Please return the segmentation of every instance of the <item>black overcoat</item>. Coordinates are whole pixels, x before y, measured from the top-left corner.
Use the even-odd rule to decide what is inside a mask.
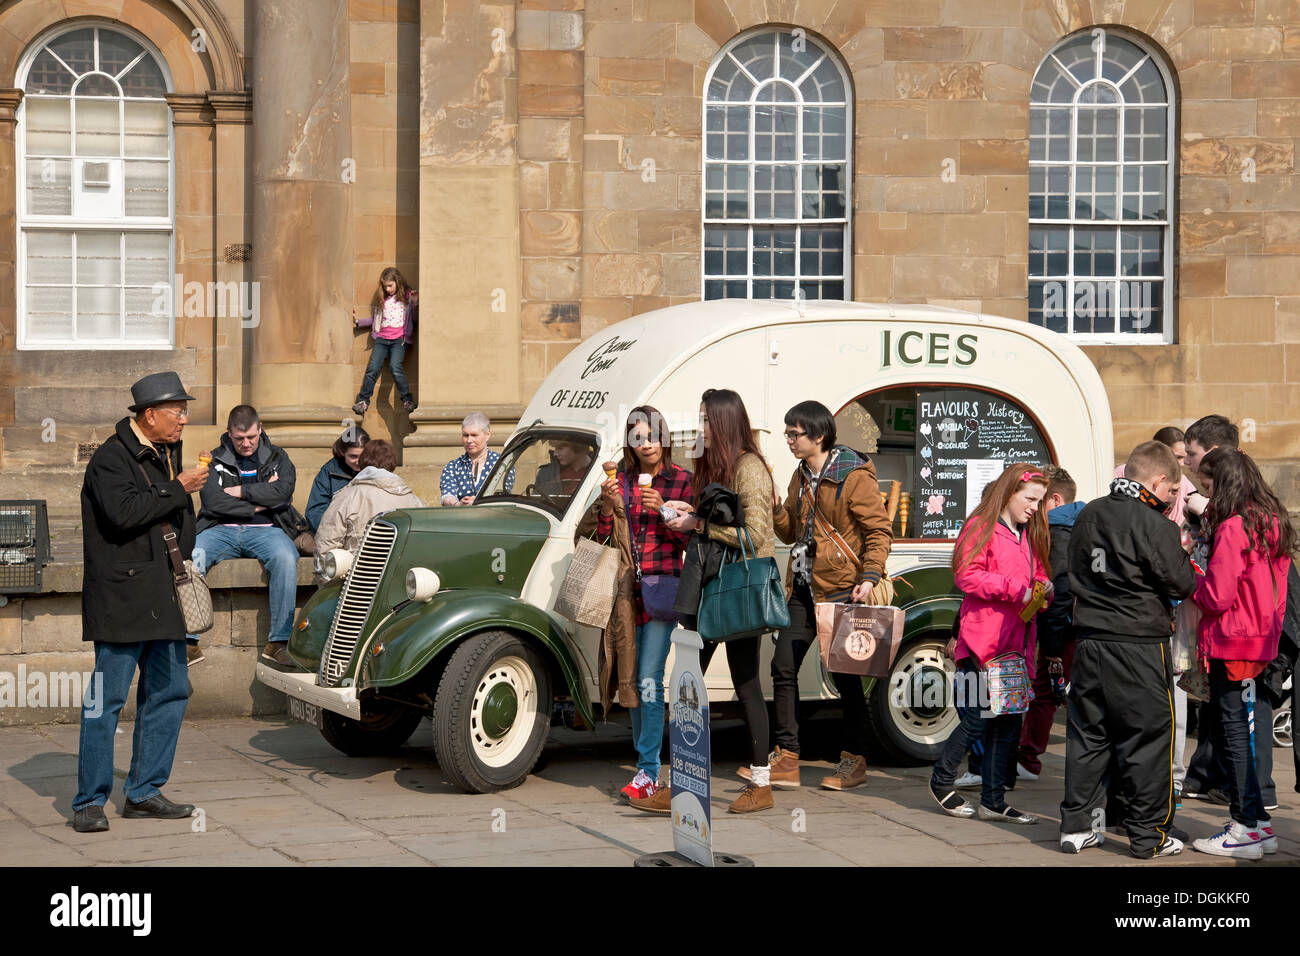
[[[185,637],[183,618],[176,599],[172,569],[163,539],[161,523],[169,520],[178,534],[178,545],[183,558],[191,558],[195,537],[195,516],[191,500],[178,479],[168,477],[168,466],[156,452],[140,442],[130,426],[131,418],[122,418],[113,435],[98,448],[88,464],[81,493],[84,559],[83,607],[83,640],[122,643],[155,640],[179,640]],[[172,475],[181,471],[181,443],[157,446],[172,458]]]

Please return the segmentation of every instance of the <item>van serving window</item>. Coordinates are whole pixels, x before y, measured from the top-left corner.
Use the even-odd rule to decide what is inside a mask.
[[[956,538],[968,514],[978,505],[984,487],[1012,463],[1054,463],[1054,455],[1040,425],[1025,407],[1001,394],[983,389],[937,384],[886,389],[860,396],[838,412],[836,422],[839,441],[871,456],[885,497],[892,481],[900,482],[902,493],[893,528],[896,539],[931,540]]]

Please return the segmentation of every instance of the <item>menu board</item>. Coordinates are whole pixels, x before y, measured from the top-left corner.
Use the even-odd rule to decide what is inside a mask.
[[[1042,464],[1049,462],[1048,446],[1028,414],[1012,401],[979,389],[946,388],[917,391],[916,470],[912,536],[923,538],[956,538],[967,516],[978,506],[984,487],[999,476],[1008,464],[1020,461]]]

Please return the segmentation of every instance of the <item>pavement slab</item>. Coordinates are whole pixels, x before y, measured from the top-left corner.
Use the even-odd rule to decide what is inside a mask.
[[[555,729],[537,772],[514,790],[479,796],[455,790],[438,766],[427,721],[395,753],[380,757],[351,758],[336,752],[315,729],[276,717],[197,719],[185,723],[166,795],[201,807],[203,818],[172,821],[125,820],[120,817],[133,723],[123,720],[115,754],[115,786],[108,810],[110,832],[77,835],[68,824],[76,783],[77,725],[0,728],[0,865],[136,866],[629,866],[638,855],[671,849],[669,817],[633,811],[618,793],[636,769],[628,725],[616,718],[599,724],[594,733]],[[1058,851],[1059,803],[1063,786],[1064,736],[1056,732],[1039,780],[1020,782],[1008,802],[1043,819],[1029,828],[946,816],[936,810],[927,791],[928,767],[871,765],[865,787],[845,792],[822,790],[816,784],[835,767],[829,759],[808,760],[802,766],[803,789],[775,791],[775,809],[742,817],[725,812],[743,785],[735,770],[743,761],[746,741],[727,723],[714,738],[712,813],[715,852],[747,856],[760,866],[1235,866],[1236,862],[1193,853],[1156,861],[1135,861],[1122,834],[1110,833],[1105,846],[1072,856]],[[1300,816],[1296,815],[1292,762],[1282,750],[1274,761],[1282,808],[1273,815],[1281,852],[1266,859],[1269,865],[1300,865]],[[1195,837],[1212,834],[1223,824],[1227,808],[1188,800],[1175,821]],[[832,747],[808,749],[824,758]]]

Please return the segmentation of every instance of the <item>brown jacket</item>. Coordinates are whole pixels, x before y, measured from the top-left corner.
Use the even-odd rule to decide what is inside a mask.
[[[892,544],[892,529],[881,499],[874,464],[845,446],[836,446],[839,453],[835,463],[821,480],[817,492],[818,510],[824,524],[838,532],[849,549],[859,559],[857,564],[839,548],[814,521],[813,532],[816,551],[812,576],[812,588],[816,601],[822,601],[829,594],[849,589],[862,582],[877,583],[883,575]],[[812,503],[809,494],[812,485],[802,462],[791,479],[786,498],[773,512],[773,524],[776,535],[785,543],[796,543],[810,515]],[[792,569],[787,566],[786,579],[787,595],[792,591]]]
[[[616,501],[611,546],[619,551],[618,587],[609,624],[603,631],[598,663],[602,707],[607,714],[613,702],[630,709],[640,706],[636,685],[636,642],[635,573],[629,532],[624,503],[621,498]],[[596,501],[580,521],[575,539],[594,535],[600,514],[600,500]]]

